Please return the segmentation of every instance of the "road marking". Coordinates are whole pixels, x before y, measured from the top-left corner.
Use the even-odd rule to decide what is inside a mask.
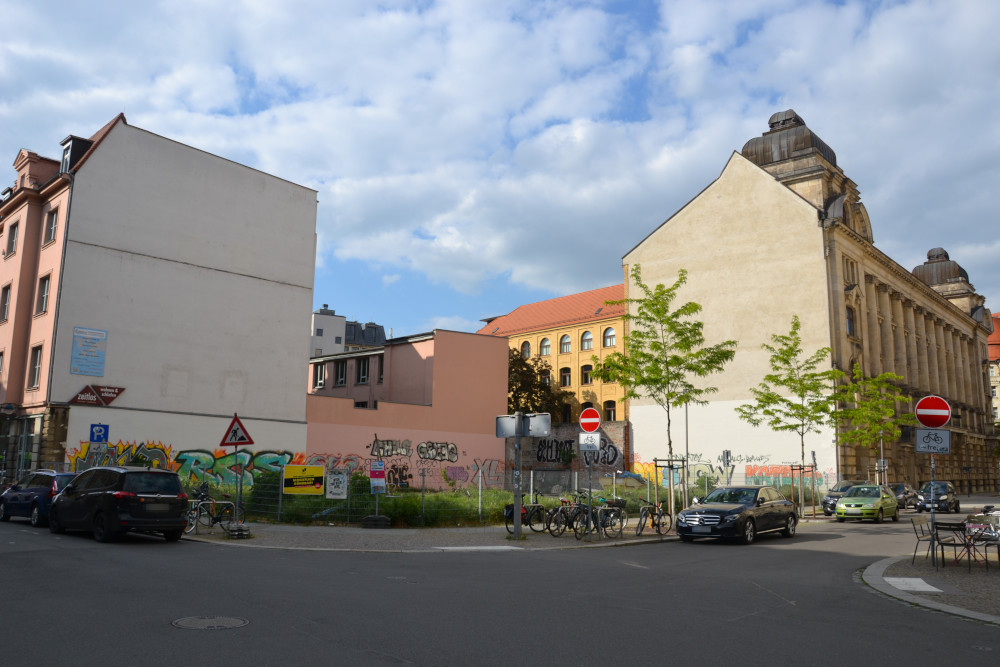
[[[885,577],[884,580],[891,585],[900,590],[919,592],[943,592],[943,591],[928,584],[919,578]]]

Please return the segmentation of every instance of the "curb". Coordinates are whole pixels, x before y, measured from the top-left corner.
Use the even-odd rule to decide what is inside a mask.
[[[905,560],[906,556],[899,556],[878,561],[867,567],[862,574],[862,580],[870,587],[885,595],[910,604],[995,625],[1000,626],[1000,616],[981,613],[942,603],[903,591],[888,583],[884,580],[883,576],[887,568],[897,562]]]

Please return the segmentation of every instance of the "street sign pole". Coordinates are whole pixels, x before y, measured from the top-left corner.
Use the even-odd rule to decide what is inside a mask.
[[[515,424],[514,457],[513,485],[514,487],[514,505],[513,510],[514,540],[521,540],[521,511],[522,507],[521,492],[521,457],[520,438],[523,431],[522,420],[523,414],[519,411],[514,412]]]

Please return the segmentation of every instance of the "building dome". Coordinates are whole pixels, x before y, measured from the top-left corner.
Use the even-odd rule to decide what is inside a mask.
[[[916,267],[912,270],[912,274],[930,286],[939,285],[961,281],[968,282],[969,278],[968,273],[956,262],[951,260],[946,250],[937,246],[927,252],[927,261],[923,264]]]
[[[830,163],[836,167],[836,153],[805,125],[805,121],[793,110],[789,109],[772,115],[769,120],[769,131],[748,141],[741,151],[742,155],[759,166],[763,166],[797,157],[818,153]]]

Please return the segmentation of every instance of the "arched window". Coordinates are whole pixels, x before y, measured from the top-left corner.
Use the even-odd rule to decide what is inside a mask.
[[[616,421],[616,402],[612,400],[604,401],[604,421],[609,422]]]
[[[548,338],[543,338],[540,343],[539,354],[543,356],[547,356],[551,355],[550,342]]]
[[[571,353],[571,339],[569,335],[563,335],[560,339],[560,353]]]
[[[846,322],[847,334],[852,337],[857,337],[856,321],[855,310],[850,306],[846,306]]]
[[[609,327],[604,330],[603,337],[603,347],[614,347],[616,344],[616,333],[613,327]]]
[[[567,367],[560,368],[561,387],[566,387],[571,386],[571,369]]]
[[[520,351],[523,359],[528,359],[531,355],[531,347],[529,342],[526,341],[522,343]]]
[[[591,377],[591,373],[593,369],[593,366],[588,364],[581,367],[581,384],[588,385],[592,383]]]
[[[593,336],[589,331],[585,331],[581,337],[581,350],[593,350]]]

